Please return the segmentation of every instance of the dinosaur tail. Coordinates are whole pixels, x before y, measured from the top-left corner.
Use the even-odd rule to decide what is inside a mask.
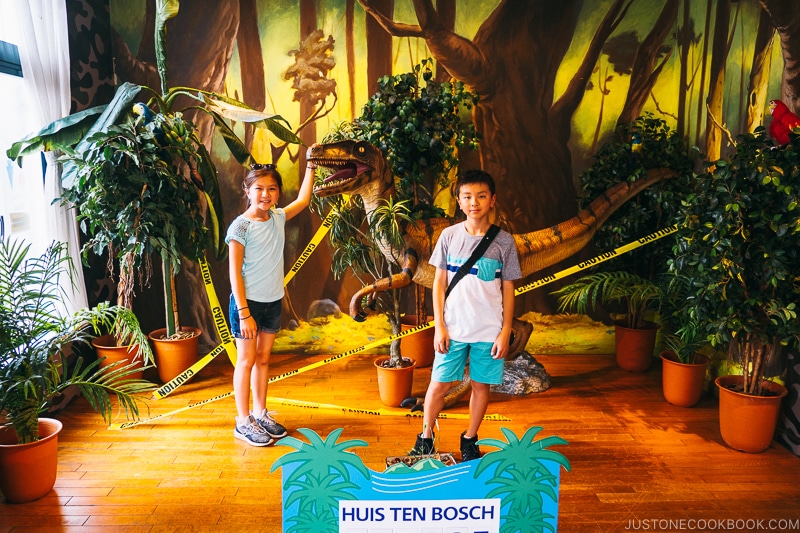
[[[576,253],[588,244],[600,226],[623,204],[656,182],[677,175],[674,170],[662,168],[648,170],[647,177],[633,182],[623,182],[612,187],[596,199],[586,208],[579,212],[577,216],[549,228],[528,233],[514,235],[518,250],[523,277],[551,266]]]

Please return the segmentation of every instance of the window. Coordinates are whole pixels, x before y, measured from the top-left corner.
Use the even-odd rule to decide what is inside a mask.
[[[63,312],[71,313],[87,305],[80,263],[79,240],[73,212],[60,206],[56,199],[61,196],[60,177],[53,153],[25,156],[22,168],[5,156],[12,144],[69,113],[69,67],[66,6],[63,0],[3,0],[3,15],[0,19],[0,41],[8,43],[7,54],[1,51],[0,59],[8,58],[9,70],[20,64],[21,76],[0,72],[0,198],[0,228],[4,234],[23,239],[31,245],[31,253],[38,256],[55,240],[68,243],[69,254],[76,274],[73,285],[68,278],[60,282],[64,293]]]
[[[0,157],[0,215],[0,229],[7,235],[13,234],[34,243],[45,236],[37,229],[36,216],[32,209],[44,202],[43,189],[41,181],[41,162],[39,157],[29,156],[25,158],[24,170],[6,157],[6,151],[15,142],[34,129],[30,111],[31,107],[22,77],[8,73],[3,69],[0,73],[0,101],[5,102],[0,108],[0,146],[2,150]],[[11,36],[3,34],[4,48],[17,47],[7,41]],[[38,173],[39,179],[34,178]]]

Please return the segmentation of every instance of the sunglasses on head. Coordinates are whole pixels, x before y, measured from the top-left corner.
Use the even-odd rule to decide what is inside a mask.
[[[252,170],[275,170],[276,166],[272,163],[264,164],[257,163],[253,163],[248,166]]]

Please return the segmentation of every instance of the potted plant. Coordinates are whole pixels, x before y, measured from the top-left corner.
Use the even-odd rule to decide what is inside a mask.
[[[98,360],[86,365],[80,356],[71,362],[67,351],[104,331],[142,343],[141,356],[151,362],[146,340],[134,315],[127,308],[102,304],[66,317],[59,314],[58,305],[62,295],[58,280],[67,273],[68,260],[64,243],[54,243],[39,257],[29,257],[30,245],[3,237],[0,241],[0,423],[0,488],[9,501],[20,503],[35,500],[47,494],[55,483],[57,467],[57,436],[62,426],[58,420],[39,417],[70,387],[76,387],[106,421],[111,421],[113,410],[110,396],[115,394],[120,409],[129,417],[138,417],[137,394],[152,390],[152,383],[131,378],[133,365],[117,365],[101,370]]]
[[[373,283],[400,270],[400,258],[387,259],[378,243],[383,242],[403,243],[399,223],[410,222],[408,206],[408,201],[389,202],[376,209],[367,218],[359,198],[337,196],[327,199],[326,205],[338,213],[329,230],[330,239],[334,246],[332,269],[335,277],[339,278],[349,271],[365,285]],[[413,372],[416,362],[413,358],[402,356],[400,349],[400,338],[391,342],[389,356],[380,357],[375,360],[378,377],[378,387],[381,400],[385,405],[396,407],[406,398],[412,396]],[[385,314],[394,334],[400,333],[401,288],[377,293],[367,304],[368,309]]]
[[[109,252],[109,271],[113,274],[115,261],[119,270],[118,304],[130,307],[136,277],[142,287],[148,283],[153,255],[159,256],[162,265],[166,314],[164,330],[150,333],[159,354],[162,337],[171,345],[189,338],[187,362],[178,363],[179,370],[161,371],[165,365],[158,364],[161,379],[167,381],[196,359],[198,328],[181,327],[175,295],[175,275],[179,271],[182,256],[194,262],[202,257],[206,247],[211,247],[220,259],[227,253],[222,238],[223,214],[216,169],[208,151],[200,140],[193,122],[184,115],[188,112],[205,113],[212,118],[215,126],[236,160],[245,166],[252,162],[251,154],[225,119],[249,123],[269,131],[286,143],[301,143],[282,117],[257,111],[241,102],[212,92],[186,87],[168,87],[165,48],[166,21],[177,14],[177,3],[164,2],[157,5],[154,31],[156,58],[161,84],[160,93],[148,87],[127,83],[120,85],[111,103],[83,111],[58,120],[13,145],[6,154],[12,160],[42,149],[65,151],[62,183],[65,189],[64,203],[78,208],[83,230],[92,238],[83,251]],[[146,103],[135,103],[143,91],[148,94]],[[178,103],[188,101],[191,105],[179,109]]]
[[[706,374],[710,361],[709,357],[698,352],[707,344],[706,337],[702,332],[699,324],[696,320],[689,318],[675,330],[662,332],[662,341],[665,347],[659,355],[662,361],[662,392],[667,402],[682,407],[690,407],[696,404],[700,399],[704,390]]]
[[[706,374],[710,361],[709,357],[699,352],[709,344],[700,322],[686,303],[690,295],[691,280],[685,276],[668,274],[660,278],[664,283],[664,295],[661,308],[662,316],[661,340],[664,348],[659,354],[662,364],[662,389],[665,399],[671,404],[686,407],[694,406],[701,398],[705,385]]]
[[[78,155],[68,150],[66,158],[75,165],[76,171],[72,185],[64,189],[62,202],[77,209],[77,218],[89,238],[83,248],[84,257],[90,251],[97,253],[108,252],[110,274],[118,264],[118,305],[131,308],[136,279],[140,287],[147,286],[152,272],[152,258],[159,257],[163,264],[164,294],[172,296],[174,275],[180,269],[182,257],[195,261],[203,257],[204,249],[211,244],[201,201],[195,184],[181,173],[182,166],[197,164],[190,158],[198,156],[193,126],[177,113],[171,117],[159,114],[150,123],[132,118],[87,137],[87,148]],[[159,335],[150,333],[157,349],[157,364],[161,381],[168,381],[191,364],[197,355],[198,328],[182,327],[173,308],[174,299],[169,298],[166,306],[167,324],[173,324],[174,330],[162,329]],[[172,355],[173,368],[159,350],[160,337],[166,337],[168,344],[184,343],[184,351]],[[179,149],[172,133],[164,132],[186,131],[188,149]],[[150,124],[161,130],[165,140],[161,143]],[[95,344],[108,345],[107,339],[100,339]]]
[[[558,297],[559,311],[575,310],[579,313],[584,314],[600,305],[618,305],[623,313],[621,320],[614,320],[615,333],[616,360],[621,369],[636,372],[643,372],[651,367],[658,325],[652,320],[659,310],[662,296],[661,287],[655,282],[624,271],[588,273],[551,294]]]
[[[774,435],[781,399],[786,393],[785,387],[767,378],[780,376],[784,372],[787,350],[800,346],[800,325],[796,313],[800,292],[800,222],[797,215],[800,204],[800,140],[793,134],[788,145],[776,147],[761,127],[754,132],[738,136],[735,151],[726,159],[714,162],[697,180],[696,186],[682,201],[683,218],[671,264],[671,270],[692,280],[692,291],[686,302],[691,314],[698,319],[711,345],[724,350],[741,374],[717,377],[716,382],[720,395],[720,428],[723,440],[732,448],[749,452],[760,452],[769,447]],[[755,420],[745,419],[746,414],[756,414]]]

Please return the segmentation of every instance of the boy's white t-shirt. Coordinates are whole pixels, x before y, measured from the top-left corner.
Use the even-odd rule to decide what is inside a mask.
[[[514,281],[522,276],[513,235],[501,230],[489,246],[487,250],[471,269],[470,273],[463,277],[447,297],[444,308],[444,321],[451,339],[461,342],[494,342],[502,327],[503,321],[502,280]],[[445,229],[439,238],[429,261],[431,265],[448,271],[448,282],[450,282],[460,266],[466,262],[483,237],[469,234],[465,226],[465,222],[461,222]]]
[[[266,303],[280,300],[284,295],[284,263],[283,258],[286,216],[283,208],[273,208],[270,212],[270,218],[265,221],[255,221],[240,215],[229,226],[225,239],[226,244],[235,239],[244,246],[244,258],[242,272],[246,298],[250,300]]]

